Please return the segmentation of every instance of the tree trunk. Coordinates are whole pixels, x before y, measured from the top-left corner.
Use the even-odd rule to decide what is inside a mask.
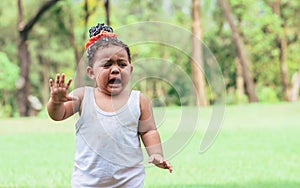
[[[283,92],[284,96],[284,100],[288,101],[292,100],[290,98],[290,85],[288,75],[288,68],[286,62],[286,50],[287,46],[286,27],[287,27],[285,22],[283,27],[284,33],[284,35],[280,42],[280,68],[282,79]]]
[[[291,97],[290,96],[291,101],[297,101],[299,97],[300,81],[300,67],[298,71],[299,72],[294,73],[292,78],[292,82]]]
[[[202,41],[201,43],[202,35],[200,13],[200,0],[192,0],[192,34],[193,32],[192,41],[192,61],[191,59],[192,65],[192,78],[193,82],[196,92],[196,101],[195,101],[197,106],[208,106],[209,104],[206,95],[205,90],[205,86],[204,65],[203,60]]]
[[[28,96],[30,95],[30,82],[29,78],[30,60],[30,54],[28,48],[28,35],[35,24],[42,15],[45,12],[53,5],[59,0],[52,0],[48,1],[42,5],[34,16],[29,20],[27,24],[24,24],[23,15],[22,0],[18,0],[18,24],[17,26],[19,34],[18,41],[18,55],[19,65],[20,69],[19,78],[16,84],[17,92],[17,98],[19,109],[20,116],[29,116],[30,114],[30,104],[28,100]]]
[[[28,97],[30,93],[30,88],[29,71],[30,61],[29,57],[28,44],[27,39],[26,41],[27,36],[23,34],[20,33],[20,35],[18,41],[18,55],[20,72],[19,74],[19,78],[16,84],[17,94],[17,98],[20,116],[29,116],[30,106],[30,104],[28,100]]]
[[[109,27],[110,23],[110,5],[109,0],[104,0],[104,4],[106,15],[106,23]]]
[[[236,88],[239,101],[244,95],[245,94],[244,89],[244,85],[243,72],[242,67],[239,61],[239,58],[235,58],[236,72]]]
[[[227,0],[218,0],[218,1],[225,16],[229,24],[232,31],[232,34],[234,42],[236,46],[238,55],[243,71],[243,75],[246,86],[246,91],[248,95],[249,102],[258,102],[258,99],[255,93],[255,88],[254,83],[249,66],[250,64],[243,45],[243,41],[240,35],[237,30],[236,26],[234,25],[234,21],[232,17],[232,12],[228,3]]]
[[[276,38],[277,43],[280,53],[279,55],[280,69],[282,81],[283,95],[283,99],[287,101],[289,101],[291,100],[290,95],[290,85],[288,77],[288,68],[286,62],[286,56],[287,40],[287,36],[286,32],[287,28],[287,24],[285,20],[282,19],[284,23],[282,25],[283,36],[282,37],[278,36]],[[273,12],[281,18],[282,18],[280,8],[280,0],[277,0],[271,4],[271,6],[273,10]]]
[[[45,105],[46,105],[49,99],[49,91],[50,93],[49,84],[49,61],[46,59],[40,54],[38,54],[39,66],[43,67],[42,68],[40,71],[39,75],[40,75],[43,91],[42,100],[42,104]]]
[[[164,106],[166,105],[165,98],[166,95],[164,90],[163,85],[161,80],[157,81],[156,82],[156,94],[159,101],[160,102],[160,106]]]

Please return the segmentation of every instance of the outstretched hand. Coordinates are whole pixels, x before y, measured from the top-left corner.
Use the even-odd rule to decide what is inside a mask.
[[[61,75],[59,74],[56,75],[55,81],[54,82],[51,78],[49,81],[50,89],[51,93],[51,97],[52,103],[56,104],[60,104],[69,101],[76,100],[76,98],[68,94],[68,90],[72,81],[72,79],[69,79],[65,85],[65,75],[63,72]]]
[[[169,161],[163,159],[163,157],[159,154],[152,154],[149,158],[148,162],[151,163],[155,164],[158,167],[164,169],[168,169],[171,174],[173,170],[172,166]]]

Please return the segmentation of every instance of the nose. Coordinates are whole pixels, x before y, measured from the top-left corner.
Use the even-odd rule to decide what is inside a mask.
[[[118,65],[113,65],[111,68],[111,74],[119,74],[120,72]]]

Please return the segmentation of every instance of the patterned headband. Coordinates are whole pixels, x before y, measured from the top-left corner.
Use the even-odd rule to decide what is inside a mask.
[[[88,41],[85,46],[87,50],[94,42],[95,42],[100,39],[103,38],[115,38],[118,36],[114,33],[103,30],[101,30],[101,32],[95,36],[91,37]]]

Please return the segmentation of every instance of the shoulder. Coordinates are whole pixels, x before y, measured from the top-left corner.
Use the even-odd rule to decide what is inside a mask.
[[[148,116],[152,116],[152,108],[150,100],[142,93],[140,93],[140,107],[141,115],[140,119],[146,119],[150,117]]]
[[[81,88],[77,88],[73,90],[70,94],[71,95],[78,97],[80,100],[83,99],[85,91],[85,87],[79,87]]]
[[[75,107],[81,108],[81,104],[83,100],[85,94],[85,90],[86,91],[88,87],[81,87],[74,89],[70,94],[70,95],[75,97],[79,100],[73,101],[74,103],[72,104],[76,106]]]
[[[81,112],[82,110],[82,104],[85,94],[86,91],[90,89],[90,90],[94,90],[93,89],[92,87],[87,87],[87,86],[85,87],[80,87],[73,90],[70,94],[71,95],[77,98],[78,100],[73,101],[73,109],[74,107],[75,111],[77,111]]]
[[[150,105],[150,100],[142,93],[140,93],[140,105],[141,107],[146,105]]]

